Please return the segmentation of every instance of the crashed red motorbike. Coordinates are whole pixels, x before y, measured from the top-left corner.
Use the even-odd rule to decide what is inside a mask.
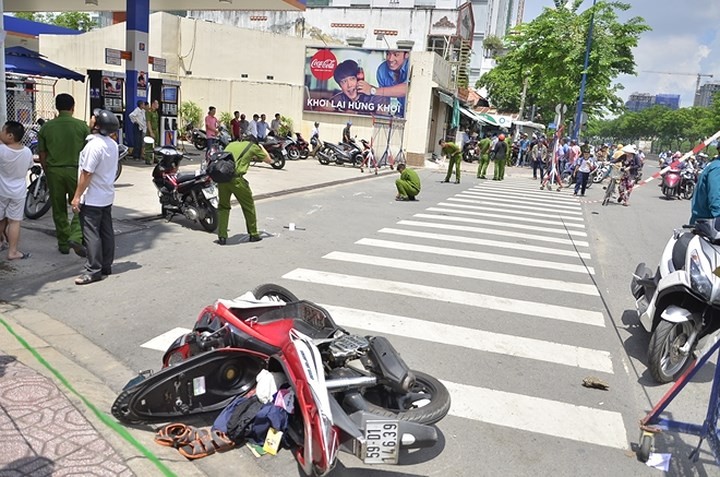
[[[297,299],[291,292],[277,285],[266,284],[234,300],[222,300],[202,310],[191,332],[178,338],[163,356],[163,369],[156,373],[143,372],[127,384],[112,406],[112,414],[122,422],[132,424],[173,419],[187,415],[221,410],[237,396],[251,394],[256,385],[255,378],[262,369],[283,373],[295,394],[295,413],[289,423],[287,435],[296,459],[307,475],[325,475],[334,467],[339,449],[354,454],[366,464],[397,464],[401,450],[435,446],[438,438],[434,424],[443,419],[450,409],[450,396],[444,385],[432,376],[410,369],[385,337],[354,335],[336,325],[325,309],[311,302]]]

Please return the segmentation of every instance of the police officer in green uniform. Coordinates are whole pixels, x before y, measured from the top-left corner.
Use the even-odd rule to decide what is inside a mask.
[[[480,154],[480,159],[478,169],[477,178],[486,179],[486,175],[490,160],[489,155],[490,149],[492,145],[492,141],[487,133],[484,138],[478,142],[478,147]]]
[[[78,215],[74,214],[71,222],[68,218],[67,206],[74,195],[77,184],[79,155],[85,144],[85,140],[91,134],[87,123],[73,117],[75,101],[71,95],[62,93],[56,96],[55,104],[59,114],[56,118],[45,122],[38,134],[38,148],[40,161],[47,178],[59,252],[67,255],[71,247],[79,256],[85,256],[85,249],[82,244],[83,238]]]
[[[145,153],[145,164],[152,164],[152,158],[154,155],[153,151],[155,146],[159,145],[159,115],[158,111],[159,105],[158,100],[154,100],[150,108],[147,108],[146,113],[147,136],[152,138],[154,142],[152,145],[148,144]]]
[[[257,159],[269,164],[273,162],[268,153],[263,146],[251,141],[236,141],[231,143],[225,148],[225,152],[231,153],[235,161],[235,178],[228,182],[218,184],[219,205],[218,210],[218,245],[225,245],[227,241],[229,217],[231,207],[230,203],[231,195],[235,196],[241,206],[246,223],[250,242],[256,242],[261,240],[257,227],[256,211],[251,189],[247,181],[244,177],[252,160]]]
[[[403,162],[397,165],[397,171],[401,174],[399,179],[395,182],[398,193],[395,200],[402,201],[415,201],[418,194],[419,194],[421,187],[420,179],[417,173],[412,169],[407,168]]]
[[[460,147],[454,143],[445,141],[443,138],[438,142],[441,147],[441,153],[448,158],[448,170],[445,178],[443,182],[449,182],[454,167],[455,168],[456,184],[460,184],[460,179],[461,169],[460,169],[462,158],[462,151]]]

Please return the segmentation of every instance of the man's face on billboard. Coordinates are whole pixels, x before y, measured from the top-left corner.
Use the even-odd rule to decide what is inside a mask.
[[[357,83],[357,76],[349,76],[340,80],[339,84],[343,93],[351,100],[355,100],[358,98]]]
[[[399,70],[402,66],[404,62],[407,57],[408,52],[396,51],[388,51],[386,54],[386,61],[388,66],[390,70],[395,71]]]

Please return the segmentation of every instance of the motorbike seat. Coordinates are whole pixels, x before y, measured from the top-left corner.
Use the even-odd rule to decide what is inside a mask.
[[[178,183],[182,183],[187,182],[193,180],[197,177],[194,173],[183,173],[177,175],[177,181]]]
[[[683,270],[685,263],[685,258],[689,242],[693,239],[693,233],[685,233],[680,236],[676,242],[673,247],[672,254],[672,263],[675,270]]]

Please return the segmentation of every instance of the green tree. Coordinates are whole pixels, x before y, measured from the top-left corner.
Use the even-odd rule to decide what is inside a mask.
[[[88,31],[98,26],[96,22],[92,20],[89,14],[85,12],[65,12],[57,14],[52,13],[18,12],[14,14],[15,17],[38,22],[57,25],[66,28],[83,31]]]
[[[497,60],[497,66],[479,79],[476,85],[487,89],[491,103],[501,111],[510,112],[518,110],[523,82],[526,77],[528,82],[526,104],[537,105],[543,121],[552,120],[556,103],[564,103],[573,106],[578,100],[580,82],[583,70],[586,41],[591,15],[594,11],[593,41],[588,70],[584,109],[590,116],[622,111],[623,103],[617,94],[623,87],[613,81],[619,74],[635,74],[635,64],[632,49],[637,45],[640,34],[650,29],[642,18],[634,17],[624,23],[619,22],[617,12],[630,10],[630,5],[622,2],[600,0],[594,7],[579,13],[578,9],[583,0],[571,0],[566,8],[547,8],[533,21],[518,26],[505,40],[507,53]]]
[[[189,124],[195,127],[202,128],[201,122],[202,114],[201,108],[195,103],[191,101],[182,101],[180,109],[179,116],[183,132]]]

